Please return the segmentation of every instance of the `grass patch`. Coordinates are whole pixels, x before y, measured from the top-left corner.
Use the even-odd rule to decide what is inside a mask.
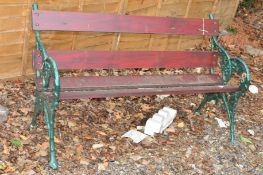
[[[227,32],[234,34],[238,33],[237,32],[237,29],[233,27],[229,26],[226,30],[227,30]]]

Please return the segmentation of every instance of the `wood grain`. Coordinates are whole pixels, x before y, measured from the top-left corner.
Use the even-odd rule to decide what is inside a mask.
[[[189,35],[208,35],[206,36],[218,35],[218,28],[219,30],[218,20],[201,19],[179,18],[161,17],[139,16],[116,15],[112,14],[92,13],[70,12],[50,11],[32,10],[33,28],[35,30],[43,30],[64,31],[95,32],[109,32],[132,33],[161,34]]]
[[[181,68],[185,67],[189,68],[202,67],[208,67],[208,68],[216,66],[218,55],[216,52],[202,51],[48,51],[48,53],[57,63],[59,70],[68,69],[100,69],[123,68]],[[42,60],[37,50],[32,54],[34,54],[36,58],[35,61],[36,68],[41,70]]]

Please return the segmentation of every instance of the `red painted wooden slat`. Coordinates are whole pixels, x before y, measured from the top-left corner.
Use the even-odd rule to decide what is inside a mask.
[[[116,97],[129,96],[140,96],[168,94],[186,94],[193,93],[191,94],[204,93],[227,92],[234,92],[240,90],[238,87],[222,86],[193,86],[191,87],[179,87],[159,88],[151,88],[131,89],[122,89],[106,90],[86,91],[67,91],[61,92],[60,97],[60,99],[76,99],[95,98]]]
[[[182,75],[162,75],[140,76],[99,76],[77,77],[60,77],[61,89],[63,91],[72,89],[79,90],[91,90],[106,89],[141,88],[149,88],[166,87],[193,86],[216,85],[222,85],[223,81],[219,75],[193,74],[186,74]],[[37,86],[40,90],[42,83],[40,79],[37,82]],[[51,86],[52,88],[52,83]]]
[[[117,15],[112,14],[92,13],[70,12],[46,11],[38,10],[40,11],[32,11],[33,25],[34,30],[77,31],[104,32],[116,32],[139,33],[145,33],[168,34],[175,34],[198,35],[218,35],[218,20],[200,19],[191,19],[164,17],[137,16]]]
[[[127,68],[180,68],[187,67],[191,68],[200,67],[215,67],[217,62],[218,56],[217,52],[193,51],[48,51],[48,54],[56,60],[58,64],[58,69],[94,69]],[[38,52],[37,50],[34,54],[37,59],[35,59],[36,70],[41,68],[41,59],[37,58]]]

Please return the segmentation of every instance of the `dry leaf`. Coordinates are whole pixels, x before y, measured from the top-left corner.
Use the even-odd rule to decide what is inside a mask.
[[[92,140],[94,138],[90,135],[87,135],[83,138],[87,140]]]
[[[92,147],[94,149],[98,149],[104,147],[104,144],[100,143],[101,144],[93,144]]]
[[[25,115],[26,115],[31,111],[33,110],[30,108],[21,108],[20,111]]]
[[[44,157],[48,155],[48,154],[47,150],[41,150],[39,151],[36,153],[37,157],[41,156],[39,157]]]
[[[80,145],[80,144],[76,146],[76,155],[79,156],[81,155],[84,149],[83,150],[83,145]]]
[[[75,126],[77,125],[75,121],[68,121],[68,124],[69,128],[77,127]]]
[[[100,135],[105,136],[107,135],[105,132],[101,131],[96,131],[96,133]]]
[[[177,127],[182,128],[185,126],[184,122],[181,122],[177,124]]]
[[[42,144],[37,146],[40,150],[47,150],[49,147],[49,142],[43,142]]]
[[[81,159],[80,162],[80,164],[85,165],[89,165],[89,161],[86,159]]]
[[[98,166],[98,171],[100,172],[101,171],[105,171],[107,168],[109,164],[108,162],[103,162],[105,163],[99,163]]]

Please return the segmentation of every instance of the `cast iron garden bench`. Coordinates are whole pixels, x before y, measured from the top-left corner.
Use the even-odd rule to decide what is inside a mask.
[[[48,11],[38,10],[38,4],[33,4],[32,21],[33,28],[36,32],[36,47],[33,53],[33,66],[36,76],[35,109],[31,125],[32,129],[37,126],[36,121],[38,115],[43,112],[48,129],[50,142],[50,167],[54,169],[58,169],[54,140],[54,125],[55,109],[60,100],[71,99],[96,98],[127,96],[137,96],[163,94],[177,94],[202,93],[206,94],[196,112],[200,112],[200,110],[208,101],[221,99],[223,103],[223,108],[228,114],[228,118],[230,122],[230,139],[233,144],[234,140],[234,117],[236,107],[239,97],[244,96],[250,84],[250,75],[248,67],[242,59],[230,57],[229,55],[217,41],[219,26],[218,21],[213,19],[212,14],[209,19],[185,19],[166,17],[132,16],[108,14],[69,12]],[[90,32],[110,32],[131,33],[185,35],[211,36],[212,47],[211,51],[78,51],[46,50],[41,40],[39,31],[67,31]],[[59,70],[94,69],[106,69],[119,68],[117,69],[132,68],[196,68],[198,67],[207,68],[207,74],[189,73],[181,75],[122,76],[99,76],[77,77],[60,77]],[[234,86],[229,85],[229,81],[235,73],[242,75],[239,85]],[[214,69],[217,65],[221,65],[221,74],[215,73]]]

